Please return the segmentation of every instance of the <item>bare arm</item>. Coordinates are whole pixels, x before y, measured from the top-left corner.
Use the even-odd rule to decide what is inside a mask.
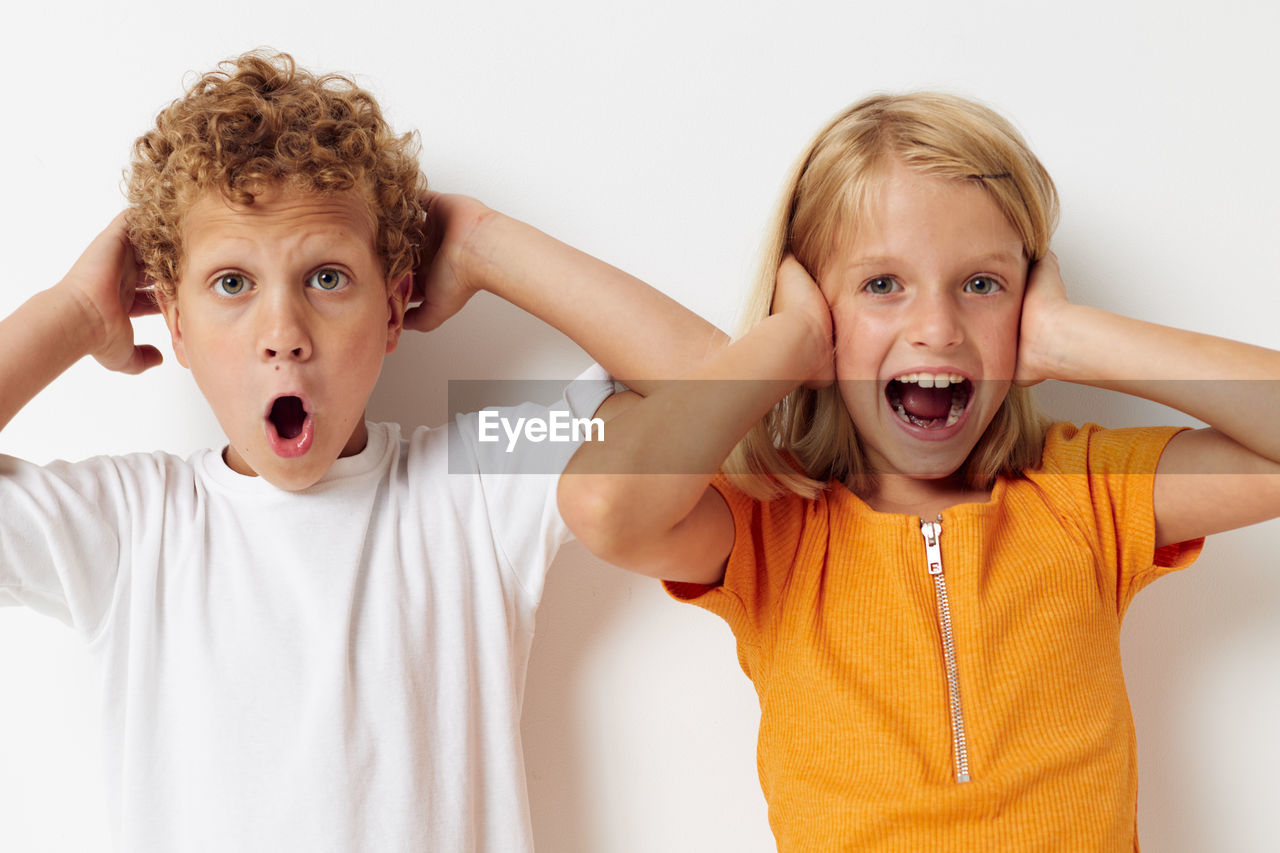
[[[1280,352],[1212,336],[1153,324],[1066,302],[1056,259],[1051,254],[1034,269],[1024,306],[1018,380],[1025,382],[1054,378],[1136,395],[1178,409],[1210,425],[1206,428],[1178,434],[1169,442],[1157,468],[1154,489],[1157,547],[1280,517],[1280,403]]]
[[[430,258],[415,282],[415,293],[423,304],[406,315],[406,327],[430,331],[452,315],[478,290],[487,290],[524,309],[566,334],[617,378],[644,395],[660,380],[680,376],[725,345],[727,339],[718,329],[647,284],[524,223],[505,216],[463,195],[435,195],[429,199],[428,220],[432,235]]]
[[[160,353],[152,346],[134,346],[131,317],[156,311],[149,295],[137,289],[139,277],[132,247],[128,241],[123,212],[92,242],[65,277],[56,286],[36,294],[0,324],[0,430],[45,386],[85,355],[93,355],[106,367],[128,373],[138,373],[161,362]]]
[[[567,525],[594,554],[623,568],[664,579],[712,584],[721,581],[734,538],[733,520],[723,499],[709,484],[712,476],[747,430],[800,381],[813,377],[830,382],[832,348],[829,311],[816,286],[795,260],[787,260],[779,274],[779,296],[789,293],[788,305],[683,380],[663,384],[642,400],[636,400],[609,422],[606,441],[583,444],[560,480],[559,503]]]

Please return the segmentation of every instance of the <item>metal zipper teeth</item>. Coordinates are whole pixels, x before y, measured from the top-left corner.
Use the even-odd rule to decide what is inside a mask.
[[[929,573],[934,581],[939,625],[944,656],[952,734],[956,783],[966,783],[970,781],[965,724],[962,708],[957,662],[946,581],[944,575],[939,541],[941,530],[940,522],[921,522],[921,529],[925,542]]]

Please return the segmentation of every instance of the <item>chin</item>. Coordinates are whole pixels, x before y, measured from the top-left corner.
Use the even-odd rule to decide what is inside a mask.
[[[274,471],[263,475],[263,478],[279,489],[292,492],[302,491],[315,485],[325,476],[332,464],[321,467],[312,465],[306,466],[300,469],[281,471]]]
[[[903,440],[903,436],[893,435],[889,453],[877,453],[890,472],[914,479],[925,480],[942,480],[956,475],[965,464],[978,441],[966,442],[963,436],[955,436],[945,441]]]
[[[941,461],[934,465],[917,463],[913,465],[908,465],[901,469],[903,474],[912,479],[932,481],[942,481],[958,478],[965,460],[961,459],[958,463],[951,460]]]
[[[292,460],[285,464],[276,464],[284,460],[268,459],[266,465],[256,465],[251,462],[245,461],[253,470],[255,475],[283,491],[296,492],[310,488],[320,481],[328,471],[332,463],[322,465],[318,464],[318,459],[305,458]]]

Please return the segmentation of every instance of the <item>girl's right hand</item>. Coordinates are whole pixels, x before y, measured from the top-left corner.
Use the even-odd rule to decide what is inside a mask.
[[[69,335],[84,341],[84,350],[108,369],[136,375],[161,363],[162,357],[158,349],[150,345],[135,345],[132,318],[160,312],[159,308],[143,274],[128,236],[127,213],[122,211],[91,243],[56,287],[79,311],[82,321],[79,327],[69,330]]]
[[[818,285],[805,269],[792,255],[788,254],[779,266],[771,311],[771,315],[792,316],[809,327],[811,333],[805,337],[813,342],[811,368],[803,377],[805,387],[816,389],[828,386],[835,381],[833,326],[829,306]]]

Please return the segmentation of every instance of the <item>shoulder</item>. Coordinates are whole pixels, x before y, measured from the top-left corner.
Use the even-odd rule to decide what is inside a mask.
[[[1109,429],[1090,422],[1079,426],[1062,422],[1053,424],[1047,432],[1040,465],[1008,483],[1008,498],[1049,504],[1060,518],[1074,517],[1086,519],[1090,529],[1101,523],[1113,524],[1125,513],[1144,518],[1149,513],[1154,476],[1162,453],[1171,438],[1179,432],[1179,427],[1145,427]]]
[[[1040,467],[1025,473],[1024,481],[1011,483],[1009,493],[1049,504],[1061,520],[1074,519],[1092,542],[1103,544],[1103,549],[1115,559],[1115,552],[1127,551],[1128,573],[1147,571],[1151,567],[1155,525],[1154,492],[1161,455],[1170,442],[1185,427],[1166,426],[1107,429],[1093,423],[1077,426],[1060,422],[1049,430]],[[1137,544],[1124,549],[1119,543],[1129,541]],[[1157,565],[1166,558],[1156,553]]]
[[[845,490],[842,485],[834,481],[827,484],[825,489],[811,499],[787,490],[768,498],[760,498],[747,493],[736,480],[722,473],[717,475],[710,484],[723,498],[733,514],[735,521],[753,519],[757,527],[769,531],[802,525],[815,518],[825,516],[831,507],[833,492]]]
[[[12,457],[0,455],[0,480],[10,489],[54,488],[63,487],[71,489],[82,495],[107,494],[118,491],[163,491],[178,482],[191,481],[199,453],[187,460],[169,453],[154,452],[122,455],[101,455],[78,461],[57,460],[44,464],[36,464]]]
[[[678,600],[696,604],[726,619],[740,643],[740,661],[749,675],[754,670],[741,645],[756,646],[772,637],[775,620],[797,575],[805,575],[824,565],[833,526],[833,514],[841,513],[841,497],[849,494],[840,483],[831,483],[812,500],[788,491],[771,499],[760,499],[745,493],[723,474],[712,480],[712,487],[723,497],[733,516],[734,537],[722,582],[715,587],[689,583],[663,582],[668,593]]]
[[[1052,425],[1046,434],[1041,462],[1037,468],[1024,473],[1033,480],[1037,474],[1154,474],[1161,454],[1168,443],[1182,428],[1167,426],[1109,429],[1092,422],[1079,426],[1063,421]]]
[[[734,541],[729,561],[730,574],[765,572],[772,574],[786,573],[803,552],[823,551],[831,534],[834,516],[845,510],[843,496],[857,501],[839,482],[828,483],[825,489],[811,499],[788,491],[769,499],[761,499],[745,493],[728,477],[719,474],[711,483],[728,505],[734,523]]]

